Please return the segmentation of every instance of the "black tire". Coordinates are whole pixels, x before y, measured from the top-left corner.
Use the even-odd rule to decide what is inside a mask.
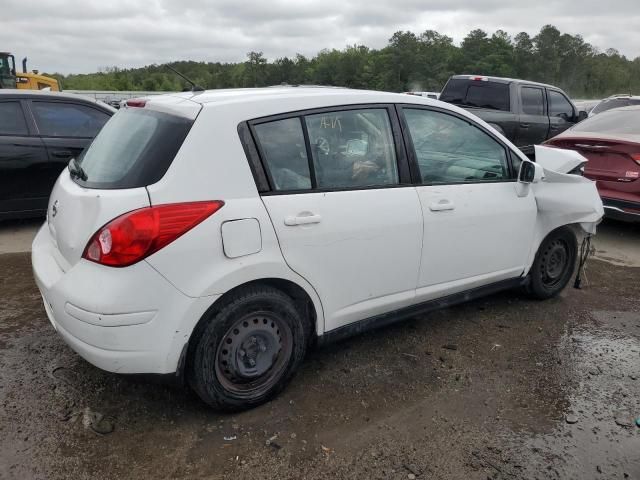
[[[309,330],[308,325],[292,298],[276,288],[268,286],[253,286],[241,289],[234,293],[204,321],[194,334],[187,373],[189,384],[203,401],[217,410],[236,411],[252,408],[269,400],[282,390],[293,376],[304,358],[308,342]]]
[[[577,254],[577,241],[573,232],[568,227],[562,227],[553,231],[544,239],[539,248],[529,274],[529,283],[527,287],[527,293],[534,298],[541,299],[547,299],[555,296],[563,290],[573,275],[575,269]]]

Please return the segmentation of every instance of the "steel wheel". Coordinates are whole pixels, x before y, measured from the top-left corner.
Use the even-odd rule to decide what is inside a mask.
[[[292,333],[289,325],[276,316],[267,311],[249,314],[239,319],[225,333],[217,349],[215,363],[215,373],[220,384],[227,390],[239,396],[254,396],[270,389],[276,384],[284,372],[287,363],[291,356],[292,344]]]
[[[548,244],[542,254],[539,265],[542,282],[546,287],[554,287],[562,280],[568,267],[568,263],[570,256],[569,247],[562,239],[558,238]]]

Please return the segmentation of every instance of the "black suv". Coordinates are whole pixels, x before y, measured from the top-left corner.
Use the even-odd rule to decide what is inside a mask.
[[[95,136],[116,110],[107,105],[77,95],[54,92],[2,89],[0,93],[0,220],[38,216],[45,214],[50,193],[57,178],[68,162],[90,144]]]
[[[554,86],[523,80],[475,75],[457,75],[450,78],[441,93],[439,99],[462,107],[484,120],[501,133],[528,155],[534,154],[533,145],[540,144],[588,117],[587,113],[579,110],[562,90]]]

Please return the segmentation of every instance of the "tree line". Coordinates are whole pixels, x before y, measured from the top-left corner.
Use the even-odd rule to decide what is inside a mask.
[[[169,64],[206,89],[267,86],[282,84],[314,84],[389,91],[440,91],[452,74],[475,74],[520,78],[552,84],[562,88],[575,98],[599,98],[616,93],[640,93],[640,57],[630,60],[613,48],[602,51],[586,42],[581,36],[562,33],[554,26],[546,25],[534,37],[524,32],[512,37],[500,29],[491,34],[479,29],[471,30],[458,47],[451,37],[431,30],[418,34],[408,31],[397,31],[382,49],[373,49],[363,45],[349,46],[341,50],[325,49],[312,58],[299,54],[268,61],[261,52],[248,52],[246,61],[237,63],[178,61]],[[178,91],[187,87],[186,82],[161,64],[132,69],[106,68],[97,73],[61,75],[55,74],[65,89],[100,90]]]

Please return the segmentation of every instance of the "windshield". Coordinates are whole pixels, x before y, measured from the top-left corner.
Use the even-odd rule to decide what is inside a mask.
[[[574,132],[604,133],[630,134],[640,135],[640,108],[631,107],[631,109],[624,109],[610,110],[598,115],[589,118],[575,125],[571,130]]]
[[[453,78],[449,80],[441,94],[439,99],[445,102],[473,107],[478,107],[504,111],[510,111],[510,104],[509,85],[505,83],[500,83],[488,81],[473,80],[464,78],[460,79]]]
[[[182,117],[140,108],[127,108],[118,112],[108,121],[89,147],[74,163],[72,172],[81,171],[81,175],[73,175],[76,182],[85,187],[110,189],[142,187],[157,182],[165,174],[187,135],[193,121]]]

